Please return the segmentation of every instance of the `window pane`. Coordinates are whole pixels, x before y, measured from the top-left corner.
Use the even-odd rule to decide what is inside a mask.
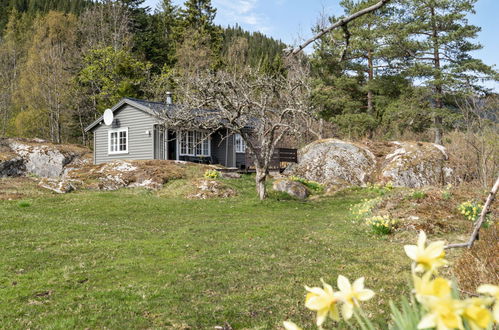
[[[190,155],[194,154],[194,132],[192,131],[188,131],[187,134],[187,153]]]
[[[195,133],[196,137],[195,141],[196,147],[196,155],[203,155],[202,148],[203,135],[202,132],[196,131]]]
[[[182,131],[181,133],[180,131],[180,153],[182,154],[186,154],[187,150],[187,144],[186,137],[187,139],[186,132]]]
[[[209,137],[207,133],[204,133],[203,135],[203,139],[204,139],[202,143],[203,155],[205,156],[209,156]]]
[[[126,142],[127,136],[126,137],[127,133],[126,131],[120,131],[119,134],[120,138],[119,145],[119,150],[122,151],[127,151],[127,140]]]

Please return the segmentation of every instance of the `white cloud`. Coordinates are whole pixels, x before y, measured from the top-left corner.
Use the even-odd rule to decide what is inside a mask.
[[[217,9],[217,19],[224,25],[233,25],[237,23],[240,25],[246,25],[253,30],[257,30],[261,32],[268,33],[272,28],[267,24],[268,20],[266,16],[258,12],[258,0],[213,0],[213,4]]]

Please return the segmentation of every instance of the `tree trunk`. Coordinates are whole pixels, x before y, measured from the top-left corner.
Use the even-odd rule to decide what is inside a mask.
[[[373,60],[372,51],[368,49],[368,82],[367,103],[367,110],[369,114],[373,115],[374,113],[373,91],[371,89],[371,85],[373,78],[374,80]]]
[[[267,196],[266,188],[265,184],[268,172],[265,168],[258,165],[254,168],[256,168],[256,178],[255,176],[257,194],[258,194],[260,200],[264,200]]]
[[[440,111],[443,107],[443,103],[442,96],[443,91],[441,79],[441,69],[440,60],[439,43],[439,39],[436,19],[435,15],[435,8],[431,7],[432,37],[433,48],[434,74],[434,80],[437,82],[434,84],[435,98],[435,106],[436,110],[433,115],[433,121],[435,133],[435,144],[442,145],[442,134],[443,136],[442,127],[442,119]]]

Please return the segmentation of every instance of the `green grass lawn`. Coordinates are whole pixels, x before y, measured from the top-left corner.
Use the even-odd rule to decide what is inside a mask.
[[[380,322],[388,317],[388,300],[402,293],[408,282],[410,264],[403,252],[402,244],[369,234],[349,216],[349,206],[367,196],[360,191],[350,191],[331,197],[324,197],[306,202],[282,200],[276,195],[263,202],[256,200],[251,177],[229,182],[241,195],[230,199],[195,200],[167,197],[141,190],[124,190],[113,192],[78,192],[65,195],[44,194],[18,201],[0,201],[0,328],[162,328],[212,328],[228,324],[234,328],[277,328],[283,320],[290,319],[301,325],[310,324],[314,314],[304,308],[304,285],[318,286],[320,277],[334,285],[338,273],[353,279],[366,276],[366,287],[374,289],[378,295],[367,304],[367,311]]]

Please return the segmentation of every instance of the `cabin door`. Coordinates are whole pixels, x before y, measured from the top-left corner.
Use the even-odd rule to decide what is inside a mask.
[[[168,130],[167,138],[168,150],[168,159],[173,160],[177,160],[177,147],[176,132],[171,130]]]
[[[168,151],[167,131],[164,126],[159,125],[155,125],[154,128],[154,159],[165,160],[167,159]]]

